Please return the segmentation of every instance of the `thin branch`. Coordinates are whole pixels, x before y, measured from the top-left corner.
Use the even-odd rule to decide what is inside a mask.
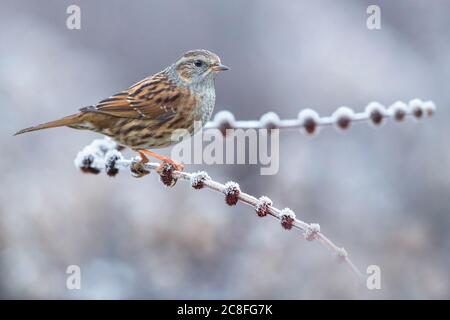
[[[351,262],[345,249],[337,246],[320,231],[320,225],[315,223],[307,223],[297,218],[294,212],[290,208],[280,209],[276,208],[268,197],[264,196],[258,198],[242,191],[236,182],[228,182],[224,184],[211,179],[207,173],[203,171],[192,173],[174,170],[170,164],[150,163],[141,163],[139,157],[132,159],[124,159],[122,155],[117,149],[115,142],[108,138],[95,140],[81,151],[77,155],[74,162],[76,167],[87,173],[92,173],[97,174],[104,170],[109,176],[114,176],[120,171],[129,171],[133,176],[140,177],[154,171],[158,173],[163,184],[167,186],[173,186],[178,179],[190,182],[191,186],[195,189],[202,189],[206,188],[224,194],[226,203],[231,206],[235,205],[239,202],[253,207],[257,216],[261,217],[270,216],[280,221],[281,226],[287,230],[296,229],[301,231],[305,239],[309,241],[317,240],[335,255],[338,261],[345,263],[356,277],[361,281],[363,276],[356,266]]]
[[[351,109],[347,107],[340,107],[330,116],[324,117],[320,117],[318,113],[311,109],[305,109],[300,111],[296,119],[280,119],[276,113],[272,112],[266,113],[258,120],[247,120],[249,121],[236,120],[233,114],[229,111],[221,111],[216,114],[213,120],[207,123],[205,127],[207,129],[215,128],[224,131],[228,129],[299,129],[304,133],[310,135],[317,133],[321,127],[330,126],[334,126],[341,131],[350,128],[352,122],[362,122],[366,121],[378,126],[384,123],[386,118],[392,118],[396,121],[400,122],[409,116],[419,119],[433,115],[436,109],[435,104],[431,101],[423,101],[419,99],[413,99],[407,104],[400,101],[396,102],[387,108],[378,102],[373,102],[369,103],[363,112],[356,113]]]

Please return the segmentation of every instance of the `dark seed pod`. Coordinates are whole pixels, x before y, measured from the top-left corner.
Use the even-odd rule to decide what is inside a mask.
[[[225,184],[224,195],[225,193],[225,200],[227,204],[231,206],[236,205],[239,199],[240,191],[239,185],[237,183],[230,181]]]
[[[341,130],[345,130],[349,128],[354,114],[353,110],[347,107],[340,107],[334,112],[332,116],[334,120],[334,122],[337,128]]]
[[[436,109],[436,108],[435,104],[431,101],[426,101],[423,106],[424,110],[426,116],[430,117],[435,113]]]
[[[263,196],[259,198],[258,201],[255,206],[255,210],[257,214],[259,217],[263,217],[269,214],[269,207],[273,205],[272,200],[265,196]]]
[[[163,184],[168,187],[172,187],[176,184],[177,180],[173,175],[174,171],[174,168],[172,164],[168,163],[163,163],[159,169],[158,168],[158,172],[160,175],[160,179]]]
[[[278,127],[280,120],[279,116],[275,113],[273,112],[269,112],[263,115],[262,115],[259,121],[260,121],[261,127],[266,129],[269,131],[278,128]]]
[[[414,99],[409,102],[409,107],[411,111],[411,112],[416,119],[419,119],[423,117],[424,113],[423,102],[419,99]]]
[[[367,116],[368,116],[372,123],[377,126],[381,125],[383,122],[385,114],[386,116],[386,111],[384,107],[380,104],[376,102],[372,102],[367,106],[365,111]]]
[[[213,122],[215,122],[217,126],[217,127],[221,132],[224,137],[226,136],[226,131],[233,128],[233,122],[235,121],[234,117],[232,113],[228,111],[219,111],[215,116]]]
[[[105,156],[105,170],[107,174],[107,175],[112,177],[118,174],[119,170],[116,166],[117,161],[122,157],[120,153],[116,150],[109,150]]]
[[[295,214],[291,209],[287,208],[286,208],[281,211],[280,221],[281,219],[281,224],[284,229],[288,230],[292,229],[293,226],[295,221]]]
[[[204,187],[205,181],[210,180],[210,179],[209,175],[205,172],[203,171],[198,172],[193,174],[192,175],[190,179],[191,185],[194,189],[201,189]]]
[[[394,118],[397,122],[403,121],[407,113],[408,108],[406,104],[404,102],[398,101],[397,101],[389,107],[389,112]]]
[[[311,223],[307,229],[305,231],[304,236],[306,240],[311,241],[315,240],[317,236],[317,235],[320,231],[320,225],[315,223]]]
[[[315,135],[318,131],[318,126],[320,122],[320,118],[319,114],[315,111],[311,109],[304,109],[299,113],[298,118],[300,120],[301,130],[304,134],[311,135]]]
[[[343,248],[339,248],[336,254],[336,258],[338,262],[342,263],[343,262],[347,259],[348,255],[347,251]]]
[[[83,159],[80,166],[80,170],[85,173],[95,174],[99,174],[101,170],[93,166],[94,161],[95,159],[93,155],[89,154],[90,155],[86,155]]]

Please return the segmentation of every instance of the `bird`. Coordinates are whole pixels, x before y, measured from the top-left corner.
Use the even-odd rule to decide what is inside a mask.
[[[23,129],[15,133],[14,135],[45,129],[65,126],[70,128],[93,131],[110,137],[120,145],[127,147],[139,153],[141,161],[145,163],[149,161],[148,156],[172,165],[178,170],[183,170],[183,165],[178,163],[171,159],[150,150],[159,148],[168,147],[179,141],[172,138],[172,133],[179,129],[187,130],[191,136],[207,123],[211,117],[215,104],[215,76],[222,71],[229,70],[227,66],[223,65],[218,55],[205,49],[187,51],[178,60],[161,71],[134,84],[127,89],[100,101],[97,104],[81,108],[77,113],[52,121]],[[201,126],[194,124],[200,122]]]

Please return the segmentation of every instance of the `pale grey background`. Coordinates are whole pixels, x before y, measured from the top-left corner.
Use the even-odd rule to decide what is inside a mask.
[[[141,1],[0,1],[0,137],[2,148],[0,179],[0,296],[4,298],[296,298],[449,298],[450,152],[449,143],[450,5],[448,1]],[[185,50],[204,47],[218,53],[232,69],[217,80],[217,110],[230,109],[240,119],[254,119],[268,111],[275,111],[283,117],[295,117],[301,108],[312,107],[325,116],[343,104],[360,111],[373,99],[385,104],[413,98],[433,99],[438,107],[436,117],[422,122],[390,123],[378,130],[360,123],[344,136],[329,128],[312,140],[295,131],[281,133],[281,167],[278,176],[260,176],[258,166],[187,166],[187,170],[205,169],[220,181],[237,180],[248,193],[269,195],[279,207],[290,206],[303,220],[320,223],[325,234],[347,249],[354,261],[363,271],[368,264],[379,264],[382,270],[382,290],[375,292],[358,289],[347,269],[333,260],[320,244],[305,242],[298,232],[286,232],[272,219],[258,219],[248,206],[227,207],[219,194],[192,190],[186,183],[178,183],[174,189],[165,189],[154,175],[138,180],[124,174],[114,177],[81,175],[73,166],[74,155],[97,135],[63,128],[12,138],[12,133],[21,128],[65,115],[118,91],[171,63]],[[82,269],[82,291],[65,290],[66,266],[77,263]],[[382,6],[382,31],[369,31],[366,27],[366,9],[370,3]],[[82,7],[82,30],[72,31],[65,28],[66,8],[73,3]]]

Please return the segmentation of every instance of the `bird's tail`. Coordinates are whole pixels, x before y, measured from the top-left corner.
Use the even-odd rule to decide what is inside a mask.
[[[70,115],[54,121],[52,121],[34,126],[20,130],[13,135],[16,135],[23,134],[23,133],[35,131],[45,129],[64,126],[68,126],[80,124],[81,123],[83,114],[82,113],[78,113],[76,114]]]

